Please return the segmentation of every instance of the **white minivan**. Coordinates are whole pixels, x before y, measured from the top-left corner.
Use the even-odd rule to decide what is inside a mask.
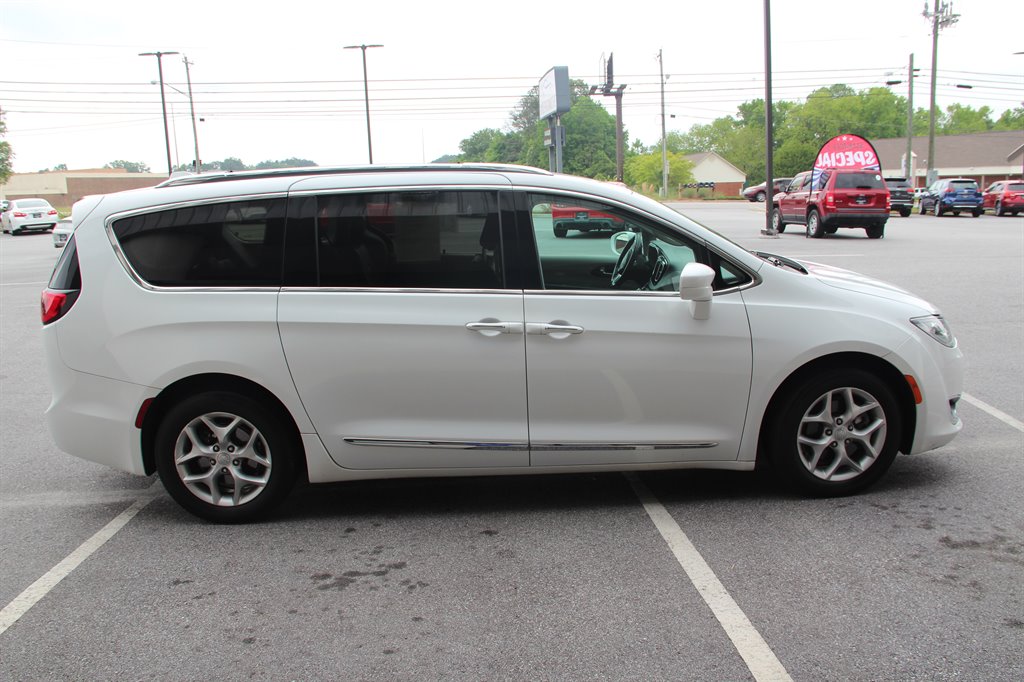
[[[52,395],[46,419],[60,449],[140,476],[157,473],[173,498],[199,517],[221,522],[247,521],[268,512],[296,483],[381,478],[703,468],[746,470],[769,464],[791,487],[810,495],[843,495],[861,490],[882,476],[898,452],[917,454],[947,444],[962,428],[956,409],[962,388],[962,354],[939,310],[914,295],[856,273],[746,250],[662,205],[615,185],[513,165],[431,165],[406,167],[320,168],[201,175],[171,179],[157,187],[83,199],[72,209],[75,227],[42,297],[42,322]],[[620,232],[553,235],[552,205],[578,206],[615,217]]]

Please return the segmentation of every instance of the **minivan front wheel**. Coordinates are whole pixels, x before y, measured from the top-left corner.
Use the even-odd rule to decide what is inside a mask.
[[[893,392],[878,377],[858,369],[836,369],[808,378],[789,395],[779,416],[771,443],[773,464],[786,483],[802,493],[814,496],[845,495],[860,491],[878,480],[891,465],[897,453],[902,431],[901,415]]]
[[[156,434],[155,451],[157,470],[168,493],[189,512],[206,520],[223,523],[247,522],[256,519],[278,504],[291,489],[295,476],[295,455],[286,431],[277,417],[260,402],[236,393],[224,391],[204,393],[187,398],[171,408],[161,422]]]

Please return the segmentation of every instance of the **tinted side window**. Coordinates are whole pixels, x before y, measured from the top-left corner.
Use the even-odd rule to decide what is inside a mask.
[[[716,270],[715,288],[729,288],[751,280],[743,270],[723,259],[710,257],[702,246],[676,231],[614,206],[594,201],[553,195],[529,194],[527,200],[531,227],[536,246],[543,289],[577,291],[678,291],[680,272],[690,262],[705,262]],[[616,283],[612,283],[621,250],[635,248],[637,253],[623,268]]]
[[[320,286],[451,289],[494,289],[504,287],[500,225],[496,193],[480,191],[406,191],[385,193],[324,195],[316,197],[314,210]]]
[[[285,212],[285,199],[272,199],[198,205],[132,216],[113,222],[113,230],[128,262],[142,279],[153,285],[172,287],[199,286],[227,287],[238,286],[278,286],[281,282],[283,233]]]

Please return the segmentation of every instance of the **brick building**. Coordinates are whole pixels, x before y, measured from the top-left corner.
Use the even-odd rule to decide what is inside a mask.
[[[1021,178],[1024,161],[1024,130],[935,136],[935,162],[933,166],[938,173],[938,178],[963,177],[976,180],[982,188],[996,180]],[[888,177],[903,176],[903,158],[906,152],[906,137],[871,140],[880,158],[884,176]],[[915,186],[924,186],[927,168],[928,136],[912,137],[913,173]]]
[[[161,173],[129,173],[123,169],[91,169],[87,170],[60,171],[13,174],[6,184],[0,185],[0,198],[8,200],[23,198],[44,198],[53,206],[65,212],[69,211],[72,205],[83,197],[89,195],[111,193],[131,189],[154,186],[165,180],[168,175]]]

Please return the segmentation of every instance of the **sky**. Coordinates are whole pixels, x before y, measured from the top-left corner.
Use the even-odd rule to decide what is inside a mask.
[[[417,0],[294,0],[284,3],[255,0],[178,0],[168,3],[110,0],[0,0],[0,99],[17,172],[37,172],[63,163],[70,169],[98,168],[116,159],[146,163],[156,173],[167,169],[156,58],[139,52],[181,52],[162,57],[173,163],[190,163],[195,155],[183,54],[189,60],[200,157],[205,161],[236,157],[249,164],[298,156],[323,166],[365,164],[368,158],[362,51],[346,45],[381,44],[366,50],[373,161],[386,164],[421,163],[459,152],[459,142],[482,128],[505,128],[516,102],[553,66],[567,66],[571,78],[602,84],[604,59],[613,54],[615,85],[626,85],[623,118],[629,138],[651,146],[661,139],[658,50],[664,65],[666,130],[686,132],[692,125],[735,113],[738,104],[764,96],[764,0],[692,1],[641,3]],[[932,51],[931,23],[922,16],[923,0],[771,1],[773,99],[800,101],[815,88],[843,82],[859,90],[902,79],[893,91],[906,96],[909,55],[921,71],[914,83],[914,108],[928,106]],[[952,3],[960,21],[940,32],[937,75],[937,103],[992,107],[995,116],[1024,103],[1024,15],[1017,0],[962,0]],[[614,99],[596,98],[614,114]]]

